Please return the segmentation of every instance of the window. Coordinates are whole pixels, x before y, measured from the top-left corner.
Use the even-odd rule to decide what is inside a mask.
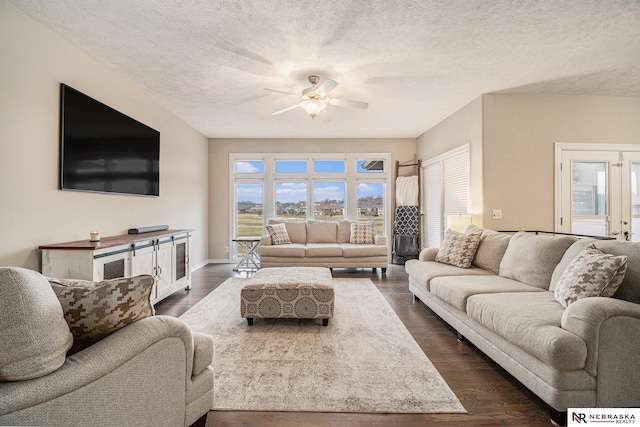
[[[256,182],[238,181],[236,184],[236,208],[235,212],[236,224],[234,232],[234,236],[261,236],[263,228],[263,209],[264,187],[262,182]],[[238,252],[240,248],[234,244],[234,251]]]
[[[276,167],[275,168],[276,173],[307,173],[307,162],[303,160],[289,160],[285,161],[281,160],[275,162]]]
[[[240,160],[235,162],[235,171],[240,174],[249,173],[247,174],[264,173],[264,163],[261,161],[242,161]]]
[[[385,184],[381,182],[369,182],[363,181],[358,183],[357,188],[357,215],[358,221],[370,221],[374,222],[375,230],[375,234],[383,234],[384,222],[384,190]]]
[[[307,216],[307,182],[278,182],[276,185],[275,195],[276,194],[275,202],[276,206],[276,218],[305,220]]]
[[[426,226],[422,228],[426,231],[425,239],[428,247],[435,247],[440,246],[446,226],[446,218],[451,215],[466,215],[468,211],[470,173],[469,168],[469,148],[468,144],[422,163],[425,174],[425,216]]]
[[[314,196],[314,219],[324,221],[337,221],[345,218],[344,212],[345,186],[345,182],[314,182],[314,186],[313,190]]]
[[[314,173],[345,173],[345,162],[338,160],[334,161],[320,160],[316,160],[313,162],[314,166]]]
[[[334,153],[290,153],[231,153],[229,159],[234,204],[230,213],[231,223],[229,241],[237,236],[264,235],[267,218],[284,218],[292,220],[303,220],[338,221],[342,219],[374,222],[377,234],[386,234],[389,227],[385,214],[389,209],[389,174],[390,154]]]

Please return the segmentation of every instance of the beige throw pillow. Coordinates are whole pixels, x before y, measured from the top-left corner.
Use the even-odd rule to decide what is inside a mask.
[[[266,227],[269,234],[271,238],[272,244],[275,245],[287,244],[291,243],[286,227],[284,223],[269,225]]]
[[[112,333],[129,324],[155,314],[151,299],[151,294],[155,280],[151,275],[141,275],[128,278],[120,278],[98,282],[69,279],[49,279],[50,284],[61,303],[65,318],[74,338],[73,353],[89,346]]]
[[[353,222],[350,226],[350,244],[373,244],[374,236],[374,228],[373,223]]]
[[[469,233],[459,233],[449,228],[434,260],[438,262],[455,266],[462,268],[469,268],[474,257],[479,244],[482,232],[480,231]]]
[[[565,270],[557,284],[554,291],[555,298],[563,307],[567,307],[572,303],[580,299],[590,297],[609,297],[613,296],[624,280],[627,268],[627,256],[622,255],[616,256],[604,253],[591,244],[574,259]]]

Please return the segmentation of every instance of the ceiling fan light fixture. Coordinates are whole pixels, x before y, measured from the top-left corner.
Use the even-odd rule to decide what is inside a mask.
[[[304,101],[299,104],[307,113],[312,119],[326,108],[326,103],[322,100],[316,98],[312,98]]]

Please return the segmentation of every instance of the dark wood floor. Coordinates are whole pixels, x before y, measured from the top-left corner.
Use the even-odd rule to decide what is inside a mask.
[[[210,411],[206,426],[297,426],[504,426],[550,426],[548,406],[471,344],[458,342],[455,331],[419,301],[414,301],[408,287],[408,278],[403,266],[391,265],[386,274],[372,273],[370,269],[334,269],[333,277],[367,277],[371,279],[393,308],[418,343],[465,407],[467,414],[369,414],[335,413],[267,412],[246,412]],[[193,290],[175,294],[156,305],[156,313],[174,316],[180,316],[229,277],[246,277],[247,273],[234,272],[230,264],[210,264],[192,273]]]

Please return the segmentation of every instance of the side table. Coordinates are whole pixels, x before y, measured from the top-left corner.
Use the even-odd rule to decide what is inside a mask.
[[[259,264],[260,259],[259,254],[255,253],[260,241],[260,237],[237,237],[231,240],[237,244],[244,252],[241,259],[233,269],[235,271],[243,271],[247,270],[251,271],[260,269]]]

